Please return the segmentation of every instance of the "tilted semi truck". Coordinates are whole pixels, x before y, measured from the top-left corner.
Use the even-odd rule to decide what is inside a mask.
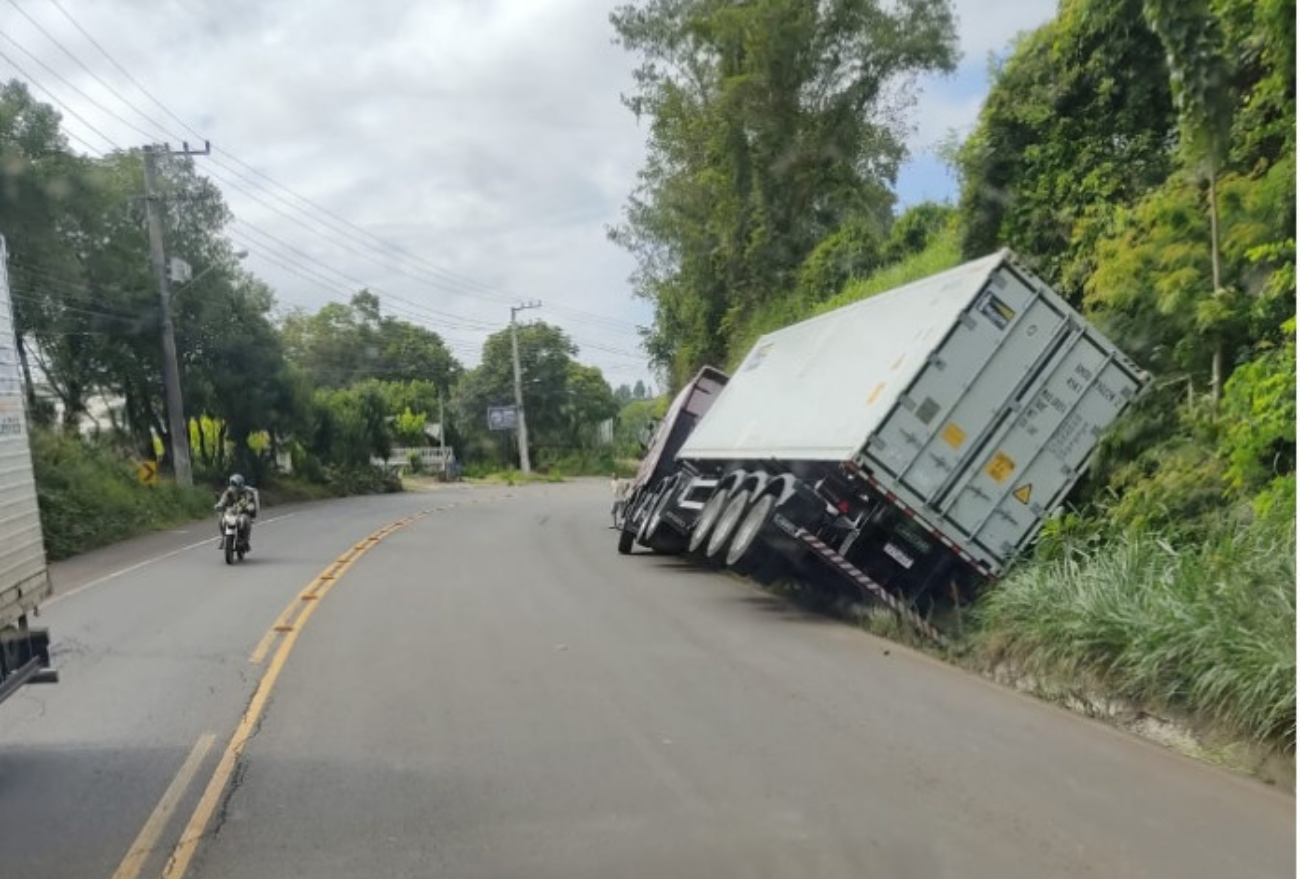
[[[1032,540],[1078,479],[1102,435],[1149,383],[1149,376],[1007,250],[762,336],[730,378],[707,369],[681,392],[656,436],[656,459],[639,473],[621,524],[620,551],[636,542],[664,552],[680,549],[746,573],[774,556],[799,564],[813,554],[850,579],[907,600],[933,594],[966,594],[999,575]]]
[[[7,255],[4,239],[0,236],[0,703],[25,684],[58,680],[50,664],[48,632],[31,626],[29,621],[51,589],[45,558],[43,536],[37,499],[7,269]]]

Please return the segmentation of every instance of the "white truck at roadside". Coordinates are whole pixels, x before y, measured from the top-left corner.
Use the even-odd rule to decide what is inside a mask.
[[[7,271],[7,252],[4,239],[0,236],[0,703],[26,683],[55,682],[58,674],[51,668],[48,632],[30,625],[30,620],[51,593],[34,476],[12,304]]]
[[[775,558],[799,565],[813,555],[859,585],[912,602],[923,597],[966,595],[1002,574],[1033,539],[1080,476],[1103,433],[1144,389],[1150,377],[1006,250],[768,334],[757,342],[732,377],[708,369],[682,391],[675,407],[694,413],[688,422],[665,418],[653,471],[643,469],[621,524],[620,551],[629,552],[633,541],[660,551],[684,551],[747,574]]]

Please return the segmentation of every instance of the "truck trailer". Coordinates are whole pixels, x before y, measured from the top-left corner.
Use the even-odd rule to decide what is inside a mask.
[[[25,402],[7,270],[7,255],[4,239],[0,236],[0,703],[26,683],[57,681],[57,673],[51,668],[48,632],[30,625],[29,621],[52,590],[47,569],[27,425]]]
[[[1000,575],[1030,543],[1079,478],[1102,435],[1149,383],[1150,377],[1008,250],[1002,251],[765,335],[753,346],[732,377],[707,368],[679,394],[637,479],[621,526],[620,551],[637,542],[659,551],[682,550],[746,574],[774,557],[800,565],[812,554],[855,582],[908,603],[938,595],[965,597]]]

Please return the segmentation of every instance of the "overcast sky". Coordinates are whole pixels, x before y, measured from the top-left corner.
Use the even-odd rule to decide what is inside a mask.
[[[631,258],[606,240],[642,162],[645,131],[619,102],[636,60],[613,43],[608,17],[618,0],[274,0],[0,0],[0,77],[26,79],[41,101],[56,95],[75,148],[92,153],[154,141],[211,140],[214,155],[196,161],[222,188],[236,217],[231,238],[249,253],[246,265],[274,286],[281,307],[317,307],[365,285],[379,293],[387,311],[438,330],[463,362],[475,364],[483,337],[508,323],[510,303],[537,299],[543,307],[524,314],[564,326],[581,348],[580,359],[601,366],[612,385],[651,379],[635,328],[650,322],[650,306],[630,296]],[[955,196],[955,182],[932,151],[949,130],[969,132],[987,88],[988,55],[1003,52],[1015,34],[1050,19],[1056,0],[955,0],[964,59],[956,75],[923,79],[913,115],[912,158],[899,180],[900,205]]]

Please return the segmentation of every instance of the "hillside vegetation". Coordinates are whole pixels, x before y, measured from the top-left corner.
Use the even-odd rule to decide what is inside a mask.
[[[989,663],[1012,661],[1040,676],[1056,676],[1187,716],[1293,754],[1295,744],[1295,0],[1063,0],[1054,19],[1022,37],[994,64],[991,88],[974,131],[951,151],[961,190],[956,205],[918,205],[895,215],[890,197],[904,138],[883,101],[888,77],[949,68],[954,58],[951,8],[943,2],[904,0],[884,12],[867,0],[825,6],[788,0],[741,6],[690,0],[629,5],[613,17],[624,44],[644,61],[631,109],[651,119],[649,160],[616,238],[638,259],[637,291],[656,306],[649,351],[678,383],[704,363],[735,366],[761,333],[1009,246],[1155,377],[1151,390],[1104,440],[1091,470],[1036,548],[978,607],[976,643]]]

